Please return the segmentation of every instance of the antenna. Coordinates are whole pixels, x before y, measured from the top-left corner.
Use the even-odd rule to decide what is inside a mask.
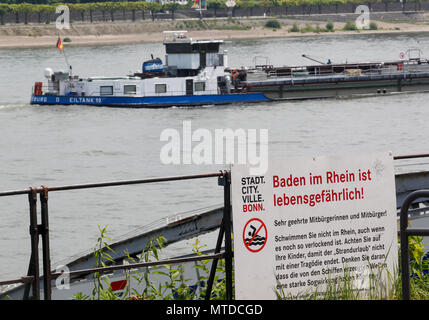
[[[316,62],[322,64],[327,64],[325,63],[310,57],[304,54],[302,54],[302,58],[303,57]]]

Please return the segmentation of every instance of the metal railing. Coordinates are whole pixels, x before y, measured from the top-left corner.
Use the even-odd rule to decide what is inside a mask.
[[[409,242],[409,236],[429,236],[429,229],[421,229],[413,228],[409,229],[408,222],[408,214],[409,208],[414,201],[420,198],[425,198],[429,197],[429,190],[418,190],[420,191],[415,191],[408,195],[403,204],[401,208],[400,215],[400,227],[401,261],[401,265],[402,295],[403,300],[410,300],[410,271]]]
[[[300,78],[306,76],[323,76],[344,75],[348,75],[347,70],[354,70],[349,67],[356,65],[356,68],[359,69],[359,64],[349,63],[351,64],[337,65],[321,65],[322,68],[317,67],[313,70],[307,70],[307,66],[300,66],[294,67],[289,70],[282,70],[282,68],[269,70],[266,73],[267,78],[295,77]],[[408,73],[429,73],[429,64],[414,64],[407,61],[398,61],[397,64],[391,64],[384,66],[380,65],[377,67],[370,66],[370,68],[361,70],[361,75],[376,75],[380,74],[387,75],[394,75]],[[308,71],[308,75],[304,75],[298,74],[303,71]],[[401,69],[396,68],[398,64],[402,64]],[[342,66],[342,72],[340,69]]]
[[[64,97],[71,98],[75,97],[90,98],[99,98],[122,97],[150,97],[177,96],[181,96],[186,95],[186,91],[182,90],[168,90],[164,92],[156,92],[152,91],[148,92],[142,92],[126,93],[122,90],[117,91],[113,91],[112,94],[100,94],[100,90],[96,90],[88,93],[84,93],[84,96],[80,93],[71,91],[70,92],[76,94],[63,95]],[[197,90],[196,91],[194,87],[192,95],[196,96],[201,95],[215,95],[219,94],[218,89],[213,89]],[[46,95],[46,93],[53,95],[59,95],[59,90],[49,90],[53,87],[46,86],[42,86],[42,95]],[[195,80],[195,82],[204,82],[207,80]],[[34,93],[34,85],[31,91],[31,95],[35,94]]]
[[[32,299],[40,299],[39,248],[39,236],[42,237],[43,282],[44,300],[51,300],[52,294],[51,281],[59,277],[62,273],[52,273],[50,259],[48,204],[48,194],[52,192],[69,191],[73,190],[154,183],[161,182],[203,179],[217,177],[219,185],[224,187],[224,198],[223,218],[221,223],[214,253],[207,255],[139,263],[118,265],[72,271],[69,275],[86,275],[98,272],[103,273],[110,272],[121,269],[125,270],[129,269],[202,260],[213,260],[210,271],[205,299],[210,299],[213,284],[218,260],[225,259],[225,274],[227,299],[231,300],[233,295],[232,274],[232,260],[233,256],[232,245],[232,231],[231,196],[230,192],[231,178],[231,171],[221,171],[211,173],[190,175],[150,178],[135,180],[129,180],[82,184],[48,187],[42,186],[38,188],[34,187],[27,189],[6,191],[0,192],[0,197],[24,195],[28,195],[30,219],[31,257],[27,276],[15,279],[0,281],[0,286],[21,283],[26,285],[24,299],[29,299],[30,286],[32,290]],[[413,201],[419,198],[429,198],[429,190],[415,191],[409,195],[402,206],[400,214],[400,230],[402,265],[402,287],[404,299],[409,299],[409,268],[408,235],[422,235],[429,236],[429,229],[408,229],[408,210]],[[400,160],[420,158],[428,158],[429,154],[412,154],[392,157],[396,160]],[[37,199],[38,193],[40,198],[41,224],[38,224]],[[221,251],[223,241],[225,245],[224,252]]]
[[[225,259],[225,274],[227,299],[232,300],[232,238],[230,192],[230,171],[220,171],[211,173],[192,175],[188,175],[117,181],[48,187],[43,186],[39,188],[33,187],[22,190],[15,190],[0,192],[0,197],[24,195],[28,195],[30,220],[31,254],[29,267],[27,276],[15,279],[0,281],[0,285],[8,285],[21,283],[26,285],[23,299],[29,299],[30,286],[32,290],[32,299],[40,300],[39,248],[39,235],[42,238],[43,284],[44,300],[51,300],[52,296],[51,282],[63,273],[52,273],[50,258],[48,204],[48,193],[55,192],[106,187],[132,185],[162,182],[202,179],[216,177],[218,178],[218,184],[224,187],[224,213],[214,254],[148,262],[118,265],[71,271],[68,276],[93,274],[97,272],[102,273],[110,272],[121,269],[123,270],[160,265],[190,262],[210,259],[213,260],[207,285],[206,299],[210,299],[218,259]],[[38,225],[37,198],[38,193],[40,197],[41,223]],[[221,253],[221,247],[225,234],[225,249]]]

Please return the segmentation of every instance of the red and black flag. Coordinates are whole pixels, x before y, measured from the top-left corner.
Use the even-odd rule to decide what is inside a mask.
[[[58,50],[62,51],[63,50],[63,46],[62,42],[60,38],[58,38],[56,46],[58,49]]]

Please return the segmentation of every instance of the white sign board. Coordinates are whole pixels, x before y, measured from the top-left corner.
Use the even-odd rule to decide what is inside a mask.
[[[369,267],[387,270],[392,274],[397,270],[397,221],[393,158],[391,153],[385,153],[339,157],[318,157],[288,158],[283,161],[271,162],[265,176],[250,176],[246,165],[233,166],[231,170],[231,191],[233,215],[235,279],[236,299],[276,299],[276,292],[282,292],[288,297],[296,297],[316,290],[320,293],[328,281],[344,275],[347,269],[358,289],[367,289]]]

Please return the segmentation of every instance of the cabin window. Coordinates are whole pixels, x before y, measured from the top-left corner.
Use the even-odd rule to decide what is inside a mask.
[[[136,85],[124,85],[124,94],[136,94]]]
[[[166,93],[167,91],[167,85],[165,84],[155,84],[155,93]]]
[[[100,95],[102,96],[109,95],[113,95],[113,86],[100,86]]]
[[[205,82],[196,82],[195,85],[195,91],[205,91]]]

